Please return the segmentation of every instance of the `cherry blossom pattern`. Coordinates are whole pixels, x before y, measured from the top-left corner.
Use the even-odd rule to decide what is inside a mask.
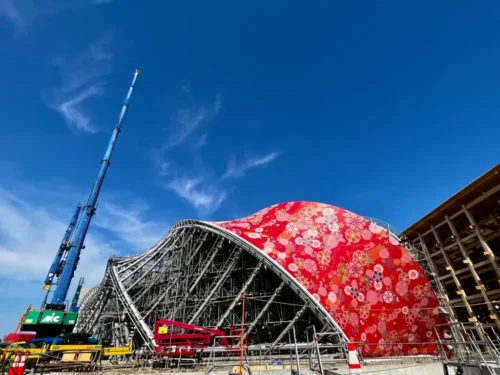
[[[442,319],[438,314],[438,300],[427,278],[419,265],[402,245],[384,229],[360,216],[340,208],[318,203],[306,202],[286,202],[269,207],[246,218],[230,221],[214,223],[249,242],[284,269],[289,275],[302,285],[319,304],[328,312],[350,341],[367,343],[359,348],[365,356],[436,354],[435,335],[432,327]]]

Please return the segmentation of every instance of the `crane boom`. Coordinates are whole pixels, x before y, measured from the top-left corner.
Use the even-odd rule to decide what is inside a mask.
[[[84,277],[81,277],[79,281],[78,285],[73,298],[69,311],[73,312],[78,311],[78,304],[82,288],[83,288],[84,281]]]
[[[54,276],[58,276],[61,270],[61,262],[63,259],[65,254],[69,249],[68,245],[75,228],[82,206],[78,204],[74,214],[66,231],[57,253],[47,275],[43,289],[48,291],[53,280]]]
[[[51,301],[51,306],[64,306],[72,278],[76,269],[92,217],[95,213],[97,200],[108,168],[110,164],[110,161],[121,127],[135,83],[140,70],[136,70],[133,75],[133,79],[121,110],[118,121],[113,130],[113,132],[100,167],[98,174],[91,191],[88,199],[78,220],[71,240],[68,246],[69,249],[56,285]]]

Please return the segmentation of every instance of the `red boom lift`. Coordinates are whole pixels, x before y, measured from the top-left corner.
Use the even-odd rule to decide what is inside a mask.
[[[240,348],[231,346],[235,344],[237,338],[241,337],[241,329],[231,327],[229,330],[229,336],[222,330],[210,328],[164,319],[160,319],[154,323],[154,337],[156,344],[156,351],[158,356],[177,357],[193,357],[202,350],[213,345],[216,337],[224,347],[227,354],[236,354],[240,353]]]

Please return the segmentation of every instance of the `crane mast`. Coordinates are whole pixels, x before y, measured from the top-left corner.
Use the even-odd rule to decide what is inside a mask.
[[[61,246],[51,267],[45,283],[44,289],[50,289],[50,285],[56,285],[52,296],[51,303],[44,307],[59,310],[64,310],[67,296],[74,273],[77,267],[81,252],[84,247],[84,243],[92,218],[95,214],[97,201],[110,161],[121,127],[134,87],[136,81],[140,70],[136,70],[133,75],[133,78],[119,116],[118,121],[114,128],[97,176],[87,201],[83,207],[78,206],[69,227],[65,234]],[[57,276],[57,282],[53,281],[54,276]]]

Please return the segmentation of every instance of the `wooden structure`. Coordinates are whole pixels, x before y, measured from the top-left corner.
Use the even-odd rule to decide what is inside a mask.
[[[480,322],[486,328],[491,328],[500,336],[500,164],[498,164],[445,202],[404,231],[404,233],[412,243],[428,252],[434,269],[437,274],[435,278],[442,286],[443,298],[448,300],[454,318],[460,322]]]

